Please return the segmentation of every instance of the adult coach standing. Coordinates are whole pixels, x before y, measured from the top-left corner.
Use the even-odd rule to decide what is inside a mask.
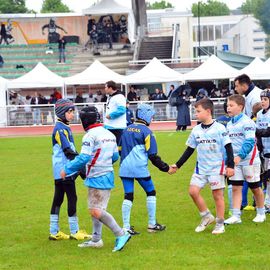
[[[259,88],[255,86],[255,85],[251,80],[248,75],[244,74],[240,75],[240,76],[236,77],[234,81],[235,85],[235,90],[239,93],[237,94],[244,95],[245,97],[245,108],[244,112],[247,116],[251,118],[260,110],[261,110],[261,101],[260,94],[262,90],[262,89]]]
[[[113,81],[108,81],[105,85],[105,92],[110,96],[107,100],[106,109],[106,116],[104,120],[104,127],[110,131],[116,136],[117,144],[118,146],[123,131],[126,127],[126,99],[122,93],[116,89],[116,83]]]

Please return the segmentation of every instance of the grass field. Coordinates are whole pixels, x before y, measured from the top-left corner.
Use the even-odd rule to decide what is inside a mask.
[[[157,216],[159,222],[167,225],[167,231],[152,235],[146,232],[147,222],[147,216],[145,195],[137,184],[135,188],[135,198],[132,213],[132,224],[141,234],[133,237],[122,252],[112,253],[114,238],[111,232],[104,226],[103,235],[104,247],[100,249],[81,249],[77,247],[78,242],[73,240],[63,241],[48,241],[49,215],[54,187],[52,178],[51,159],[51,137],[42,137],[14,138],[0,138],[0,162],[1,166],[0,195],[0,269],[73,269],[169,269],[270,269],[269,262],[269,241],[270,221],[257,225],[252,222],[255,212],[245,212],[242,219],[244,224],[226,227],[226,234],[215,236],[211,234],[212,227],[199,234],[195,233],[194,229],[200,221],[198,213],[187,193],[189,182],[195,163],[195,154],[176,175],[170,176],[159,171],[151,165],[151,171],[157,191]],[[174,163],[185,148],[185,142],[189,133],[161,132],[156,134],[160,156],[169,163]],[[78,202],[78,213],[81,228],[91,232],[91,224],[86,205],[86,189],[83,185],[83,181],[77,178]],[[109,210],[121,225],[121,207],[123,196],[122,184],[117,176],[116,187],[113,191],[109,205]],[[68,233],[66,199],[60,213],[60,219],[61,230]],[[210,209],[214,212],[214,207],[208,187],[203,192]],[[81,135],[77,135],[75,139],[78,150],[80,150]],[[116,175],[118,171],[118,163],[116,169]]]

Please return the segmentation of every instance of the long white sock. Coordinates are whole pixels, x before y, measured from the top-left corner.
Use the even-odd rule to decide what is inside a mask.
[[[151,225],[155,225],[156,223],[156,196],[147,196],[147,203],[148,217],[149,219],[148,224]]]
[[[54,235],[58,233],[57,232],[59,231],[59,216],[56,214],[51,214],[50,217],[50,233]]]
[[[130,229],[130,221],[131,209],[133,204],[132,201],[128,200],[125,199],[122,204],[122,215],[123,223],[123,227],[127,229]]]

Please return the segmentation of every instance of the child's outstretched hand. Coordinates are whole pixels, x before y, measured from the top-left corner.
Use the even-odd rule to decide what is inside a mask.
[[[234,169],[230,168],[227,167],[226,170],[226,176],[228,177],[232,177],[234,174]]]
[[[177,169],[178,169],[176,165],[174,164],[169,166],[170,167],[168,173],[169,174],[171,175],[172,174],[176,173]]]
[[[63,180],[64,180],[66,176],[66,172],[63,170],[61,170],[60,175]]]

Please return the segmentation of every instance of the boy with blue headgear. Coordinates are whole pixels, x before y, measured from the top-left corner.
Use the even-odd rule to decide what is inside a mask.
[[[119,150],[121,151],[120,171],[119,175],[122,181],[125,193],[122,208],[123,227],[128,230],[132,235],[137,234],[133,227],[130,226],[130,218],[133,201],[134,187],[134,179],[137,180],[146,193],[147,197],[148,223],[148,232],[153,232],[162,231],[167,227],[156,222],[156,193],[154,185],[148,169],[148,159],[150,159],[153,165],[160,169],[161,171],[171,173],[171,169],[169,165],[161,160],[161,159],[157,154],[157,144],[154,136],[148,126],[149,126],[155,113],[153,107],[147,104],[140,104],[137,109],[136,114],[136,119],[135,123],[128,126],[123,132],[120,142]]]
[[[78,154],[75,148],[73,136],[69,124],[69,122],[73,120],[74,116],[74,105],[69,99],[59,99],[55,105],[55,112],[57,119],[52,136],[53,154],[52,158],[55,189],[53,201],[51,209],[50,220],[50,231],[49,240],[62,240],[71,239],[80,240],[87,239],[91,236],[82,231],[79,230],[78,220],[76,212],[77,195],[76,193],[75,180],[78,175],[78,171],[66,176],[64,180],[61,178],[60,173],[63,168],[69,161],[74,159]],[[68,218],[70,230],[70,236],[60,231],[59,224],[59,216],[60,208],[63,202],[65,193],[68,201]]]

